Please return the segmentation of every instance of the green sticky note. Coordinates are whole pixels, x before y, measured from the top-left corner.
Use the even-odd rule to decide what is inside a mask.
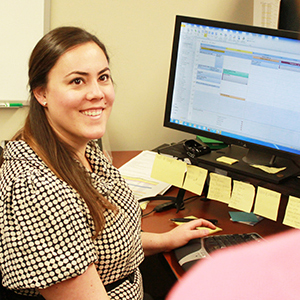
[[[258,220],[257,216],[254,213],[250,212],[251,213],[243,212],[232,212],[234,211],[230,212],[229,213],[231,217],[232,221],[237,222],[257,222]]]

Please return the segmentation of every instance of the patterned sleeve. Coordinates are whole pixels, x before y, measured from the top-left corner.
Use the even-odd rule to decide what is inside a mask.
[[[35,169],[10,183],[5,201],[5,214],[4,235],[2,239],[4,255],[5,272],[11,289],[26,289],[45,288],[51,285],[76,276],[82,274],[90,264],[97,260],[88,221],[90,217],[86,205],[76,192],[65,183],[58,179],[49,171]]]

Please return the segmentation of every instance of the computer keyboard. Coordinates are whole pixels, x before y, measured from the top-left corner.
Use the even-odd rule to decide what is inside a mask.
[[[182,247],[178,248],[174,250],[177,261],[181,265],[184,270],[188,270],[199,260],[210,256],[210,252],[211,253],[217,250],[226,248],[231,246],[253,241],[260,242],[263,240],[259,234],[255,233],[247,233],[243,234],[227,234],[211,236],[191,240],[188,244]]]

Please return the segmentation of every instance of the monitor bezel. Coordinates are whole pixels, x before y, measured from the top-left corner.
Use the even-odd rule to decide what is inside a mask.
[[[244,148],[251,149],[278,156],[291,159],[296,158],[300,158],[298,154],[261,145],[238,139],[225,136],[195,128],[186,126],[171,122],[170,120],[173,97],[178,51],[181,23],[189,23],[199,25],[217,27],[228,29],[261,34],[292,39],[300,41],[300,37],[298,32],[284,30],[280,30],[254,26],[219,21],[193,17],[177,15],[175,19],[175,24],[171,58],[166,101],[163,126],[165,127],[196,135],[197,136],[202,136],[221,141],[229,145],[236,145]]]

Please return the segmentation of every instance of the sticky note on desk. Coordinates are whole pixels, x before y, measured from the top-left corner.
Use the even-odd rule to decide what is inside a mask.
[[[239,161],[236,159],[235,159],[228,157],[222,156],[216,159],[216,160],[220,162],[222,162],[226,164],[230,164],[231,165]]]
[[[233,212],[229,212],[231,218],[233,222],[258,222],[258,218],[254,213],[250,212],[250,213],[245,212],[231,211]]]
[[[201,195],[203,190],[204,185],[207,177],[208,171],[205,169],[192,165],[187,165],[187,171],[185,179],[183,186],[184,189],[192,192],[198,195]]]
[[[289,196],[288,202],[283,223],[285,225],[300,229],[300,199],[296,197],[292,196]]]
[[[258,187],[255,202],[254,213],[256,214],[272,220],[275,221],[277,220],[278,211],[280,202],[281,194],[277,192],[261,187]]]
[[[198,230],[203,230],[201,229],[206,230],[208,230],[210,235],[211,234],[218,232],[223,230],[222,229],[218,227],[217,227],[214,229],[209,228],[205,227],[197,227]]]
[[[234,183],[233,188],[231,196],[229,203],[229,207],[230,207],[246,212],[250,212],[252,208],[254,200],[255,194],[255,187],[251,184],[235,180],[233,181]]]
[[[277,168],[275,167],[271,167],[260,165],[256,165],[254,164],[250,166],[257,168],[258,168],[267,173],[271,174],[275,174],[280,172],[286,169],[286,167]]]
[[[222,229],[216,226],[216,228],[215,229],[211,229],[206,227],[204,227],[200,226],[202,227],[197,227],[198,230],[208,230],[210,235],[211,234],[218,232],[223,230]],[[173,222],[177,225],[181,225],[186,223],[185,222]],[[195,219],[199,219],[193,216],[189,216],[184,218]]]
[[[226,176],[214,173],[210,173],[209,189],[208,191],[207,198],[214,200],[215,200],[228,204],[230,199],[231,191],[231,178]]]
[[[151,174],[151,177],[158,180],[168,183],[177,187],[182,187],[186,170],[186,163],[182,161],[169,157],[163,155],[157,154],[154,161]]]

